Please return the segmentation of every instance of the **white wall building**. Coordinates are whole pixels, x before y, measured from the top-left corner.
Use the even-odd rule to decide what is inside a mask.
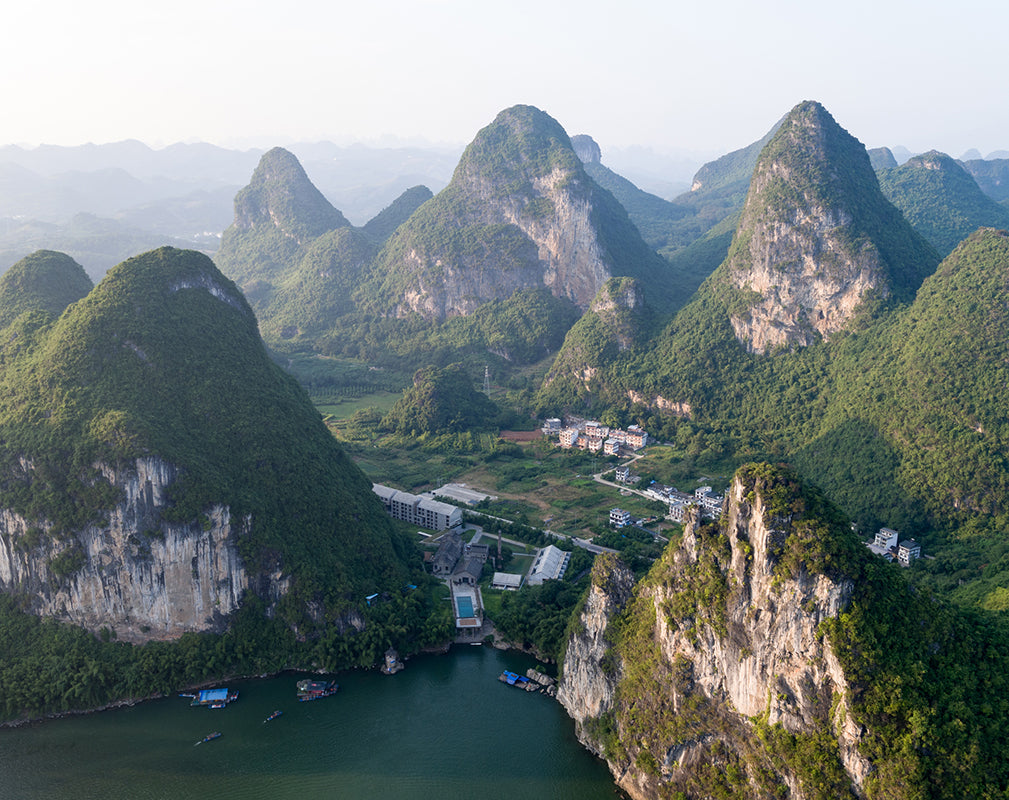
[[[630,525],[631,521],[631,513],[619,508],[614,508],[610,510],[609,521],[611,526],[618,528]]]
[[[544,580],[561,578],[566,570],[571,556],[570,552],[561,550],[553,545],[549,545],[538,551],[531,570],[526,579],[526,585],[541,585]]]
[[[462,510],[453,505],[436,500],[431,495],[416,495],[377,484],[373,484],[373,491],[381,499],[387,510],[394,518],[434,530],[445,530],[462,526]]]

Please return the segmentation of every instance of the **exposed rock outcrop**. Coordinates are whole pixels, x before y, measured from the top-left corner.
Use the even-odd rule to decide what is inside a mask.
[[[0,591],[26,596],[34,613],[68,621],[93,630],[108,626],[122,639],[134,641],[176,637],[186,631],[222,630],[225,617],[237,609],[245,591],[250,588],[250,577],[238,553],[238,539],[251,523],[251,519],[233,520],[227,508],[216,506],[203,516],[201,524],[175,525],[160,520],[168,488],[176,477],[176,469],[158,458],[138,459],[131,471],[102,470],[123,496],[102,525],[92,525],[72,536],[53,538],[7,509],[0,514]],[[289,583],[279,572],[260,581],[252,577],[253,585],[273,602],[287,591]]]
[[[806,101],[792,110],[761,154],[752,176],[746,203],[721,277],[737,293],[729,315],[736,336],[751,352],[764,353],[782,348],[804,347],[847,328],[869,301],[895,296],[909,300],[923,278],[937,267],[938,256],[882,195],[863,145],[839,126],[821,105]]]
[[[849,683],[830,642],[820,631],[820,622],[839,616],[850,604],[854,583],[842,574],[818,568],[832,545],[816,539],[827,534],[788,509],[776,508],[775,477],[765,481],[760,475],[736,477],[720,527],[690,521],[679,544],[673,542],[628,602],[626,585],[618,580],[594,581],[581,617],[582,630],[569,641],[558,697],[576,722],[580,738],[591,749],[604,755],[620,785],[635,798],[665,797],[676,791],[702,797],[710,769],[733,769],[735,797],[769,797],[762,784],[785,782],[790,797],[810,797],[795,771],[775,755],[773,733],[757,734],[758,729],[811,737],[830,732],[826,758],[840,761],[856,793],[873,768],[857,749],[863,731],[848,712]],[[618,633],[607,632],[618,616]]]
[[[661,292],[662,259],[646,246],[621,205],[587,175],[564,129],[546,113],[529,106],[515,106],[500,113],[493,123],[480,131],[463,156],[448,187],[425,205],[392,236],[375,270],[384,284],[375,292],[384,304],[394,305],[399,316],[418,313],[430,320],[469,314],[486,301],[505,299],[519,290],[545,286],[556,296],[570,300],[586,310],[605,281],[615,275],[652,275],[654,291]]]
[[[354,623],[344,614],[363,593],[403,584],[407,554],[364,475],[340,449],[302,389],[270,359],[258,334],[256,317],[238,289],[203,254],[164,247],[117,265],[91,292],[26,341],[21,352],[6,350],[0,397],[0,592],[15,594],[31,611],[97,629],[109,627],[125,638],[174,637],[186,631],[217,630],[246,596],[255,595],[293,629]]]
[[[571,143],[576,153],[583,164],[597,164],[601,163],[601,148],[590,135],[580,134],[571,137]]]
[[[633,573],[613,555],[604,554],[597,557],[593,567],[589,593],[580,617],[581,631],[569,640],[564,663],[564,677],[558,691],[558,699],[575,721],[579,730],[586,721],[598,718],[611,710],[620,678],[619,661],[609,653],[614,643],[607,639],[607,631],[610,621],[622,612],[631,597],[634,583]],[[590,737],[583,736],[582,740],[592,748],[593,743]]]

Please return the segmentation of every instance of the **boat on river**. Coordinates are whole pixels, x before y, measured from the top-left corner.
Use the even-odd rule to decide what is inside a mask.
[[[228,704],[238,699],[238,691],[232,692],[227,688],[219,688],[217,689],[208,689],[199,691],[195,696],[185,695],[192,697],[191,706],[209,707],[215,709],[223,708]]]
[[[222,736],[222,732],[213,732],[204,737],[204,738],[195,744],[194,746],[211,741],[218,738]]]
[[[275,710],[264,720],[264,724],[275,719],[284,713],[280,710]]]
[[[528,676],[523,676],[505,669],[499,677],[499,680],[507,684],[528,692],[547,691],[537,681]]]
[[[339,687],[336,682],[320,681],[306,679],[297,682],[297,694],[299,702],[305,702],[324,698],[336,693]]]

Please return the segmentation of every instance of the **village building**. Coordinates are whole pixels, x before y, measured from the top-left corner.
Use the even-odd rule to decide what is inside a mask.
[[[670,499],[668,516],[670,520],[682,524],[688,520],[691,509],[697,507],[691,498],[687,500],[677,497]]]
[[[724,500],[723,496],[714,494],[711,486],[704,486],[695,490],[695,499],[697,504],[701,506],[703,515],[710,518],[716,518],[720,515]]]
[[[615,478],[617,482],[626,483],[629,477],[629,466],[621,466],[616,468],[615,473]]]
[[[562,448],[569,449],[577,444],[579,437],[579,430],[576,428],[566,428],[559,432],[559,444]]]
[[[672,494],[676,492],[675,487],[671,487],[660,484],[654,481],[651,485],[644,490],[645,495],[651,499],[666,503],[670,502]]]
[[[873,553],[891,562],[897,559],[899,533],[893,529],[882,527],[875,535],[872,542],[867,542],[866,545]]]
[[[452,575],[464,551],[464,544],[460,535],[453,531],[443,536],[438,548],[431,562],[432,575],[447,577]]]
[[[620,450],[621,442],[617,439],[611,436],[603,441],[603,451],[605,455],[620,455]]]
[[[545,422],[541,429],[546,436],[557,435],[561,432],[562,426],[562,421],[558,418],[548,418]]]
[[[477,556],[467,555],[459,559],[456,567],[451,576],[452,582],[458,585],[476,586],[480,579],[483,566],[483,562]]]
[[[572,553],[560,549],[551,544],[538,551],[532,567],[526,579],[526,585],[541,585],[545,580],[561,578],[566,570]]]
[[[640,426],[632,425],[627,428],[625,439],[625,445],[636,451],[646,446],[648,439],[648,435]]]
[[[501,590],[516,591],[521,587],[523,575],[512,573],[495,572],[492,577],[491,588]]]
[[[609,522],[611,526],[618,528],[627,526],[631,524],[631,516],[629,512],[619,508],[614,508],[610,510],[609,518]]]
[[[914,539],[910,539],[899,542],[897,550],[897,560],[901,565],[906,567],[921,557],[921,547]]]

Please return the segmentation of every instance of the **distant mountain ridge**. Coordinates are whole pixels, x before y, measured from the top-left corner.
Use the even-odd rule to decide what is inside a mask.
[[[878,171],[880,186],[887,198],[902,211],[908,220],[937,250],[942,256],[946,256],[965,238],[980,227],[1009,227],[1009,210],[984,193],[964,167],[947,155],[935,150],[909,159],[901,166]]]

